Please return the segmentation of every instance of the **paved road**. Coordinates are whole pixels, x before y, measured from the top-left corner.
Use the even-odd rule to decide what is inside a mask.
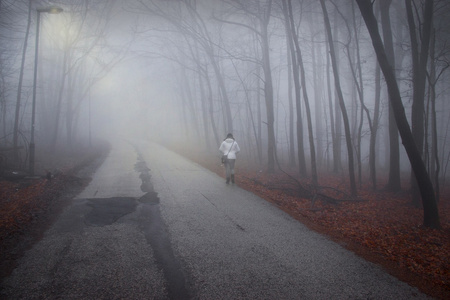
[[[379,267],[360,258],[325,237],[313,232],[274,206],[237,186],[225,185],[224,180],[213,173],[156,144],[141,141],[119,143],[114,146],[109,156],[98,170],[89,186],[73,201],[39,243],[27,252],[11,276],[4,281],[1,297],[8,299],[427,299],[419,291],[389,275]]]

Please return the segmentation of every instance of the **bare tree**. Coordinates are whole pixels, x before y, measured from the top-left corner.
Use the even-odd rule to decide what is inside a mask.
[[[330,50],[330,54],[333,70],[336,91],[337,91],[340,107],[343,119],[347,148],[348,157],[349,173],[351,193],[355,197],[357,193],[354,168],[353,149],[350,130],[349,121],[340,82],[339,75],[337,68],[336,54],[334,48],[333,39],[331,31],[331,27],[326,6],[324,0],[320,0],[323,12],[324,19]]]
[[[298,55],[296,49],[298,46],[298,41],[296,46],[294,40],[296,38],[294,29],[295,31],[295,24],[293,24],[293,17],[292,6],[290,2],[288,4],[287,0],[283,0],[282,3],[285,22],[285,28],[286,28],[289,56],[291,60],[293,80],[294,85],[296,110],[296,116],[297,120],[296,124],[297,148],[297,158],[299,162],[299,174],[302,176],[306,176],[306,164],[304,148],[303,125],[302,115],[301,94],[300,69]]]
[[[267,0],[262,3],[259,1],[251,1],[231,0],[228,2],[238,10],[254,18],[257,22],[257,27],[246,24],[228,20],[220,20],[222,22],[246,28],[255,34],[260,39],[261,55],[261,59],[260,63],[262,66],[264,78],[263,82],[264,86],[264,92],[266,108],[266,114],[267,118],[266,122],[268,133],[268,165],[267,170],[270,174],[275,171],[275,153],[276,144],[274,124],[275,123],[274,108],[274,96],[272,74],[270,58],[270,39],[268,29],[272,8],[272,0]]]
[[[413,93],[412,116],[412,132],[420,154],[423,155],[424,143],[424,109],[425,95],[426,77],[427,65],[429,54],[429,49],[431,33],[433,10],[433,0],[426,0],[423,10],[423,24],[419,33],[422,38],[420,42],[420,49],[419,46],[419,42],[417,37],[418,33],[416,27],[412,4],[412,0],[405,0],[406,9],[410,35],[413,72]],[[418,189],[416,178],[412,172],[411,176],[412,198],[413,204],[417,206],[419,205],[419,200],[417,191]]]
[[[30,0],[28,2],[28,16],[22,52],[21,66],[20,67],[17,94],[15,113],[13,134],[14,162],[17,164],[19,157],[18,141],[19,133],[20,111],[21,107],[22,93],[24,72],[26,55],[31,21],[32,1]]]
[[[310,21],[311,41],[312,48],[313,76],[314,102],[315,124],[314,128],[316,133],[317,149],[317,163],[319,168],[323,165],[324,153],[323,144],[324,140],[323,137],[324,133],[323,126],[323,118],[322,111],[324,108],[323,98],[324,96],[324,92],[322,88],[324,83],[323,72],[321,71],[322,61],[322,57],[321,48],[317,45],[316,37],[318,34],[314,25],[314,21],[312,19],[312,14],[309,14],[311,19]]]
[[[428,174],[423,160],[408,123],[394,72],[390,64],[382,41],[378,29],[378,24],[373,12],[373,3],[369,0],[357,0],[358,5],[371,37],[373,46],[377,56],[378,61],[385,77],[386,82],[390,96],[391,104],[393,108],[395,117],[402,141],[406,151],[416,178],[417,182],[420,182],[419,188],[422,199],[424,214],[424,226],[435,228],[439,228],[440,226],[438,210],[432,183]]]
[[[287,50],[287,66],[288,80],[287,78],[288,84],[288,93],[289,115],[289,146],[288,150],[289,164],[292,166],[296,165],[295,152],[294,123],[295,125],[294,112],[294,101],[292,92],[293,78],[293,67],[292,63],[291,52]],[[287,46],[289,50],[290,44],[290,40],[286,39]],[[288,34],[286,31],[286,37]],[[287,32],[287,27],[286,30]]]
[[[391,104],[389,104],[389,159],[389,176],[387,185],[387,189],[393,192],[397,192],[401,189],[400,172],[400,163],[399,144],[398,131]],[[389,61],[392,66],[395,66],[395,57],[392,34],[390,16],[390,8],[392,1],[388,0],[386,1],[380,1],[380,7],[381,21],[383,33],[384,44]]]
[[[347,19],[337,7],[336,8],[344,20],[348,31],[348,40],[345,44],[345,48],[347,53],[347,57],[349,61],[349,66],[357,92],[359,101],[361,106],[359,123],[357,137],[356,135],[357,145],[355,145],[358,165],[359,182],[361,185],[361,175],[362,171],[361,152],[363,117],[363,113],[365,113],[367,118],[370,132],[371,135],[377,134],[373,131],[372,118],[368,109],[365,103],[363,77],[359,39],[359,35],[356,22],[356,18],[352,1],[351,10],[351,16],[352,22],[350,27],[349,21]],[[352,56],[352,52],[350,47],[352,40],[354,40],[356,62],[353,62]],[[354,39],[351,39],[353,35]]]
[[[12,161],[14,167],[22,167],[23,160],[18,149],[25,149],[26,135],[21,127],[24,113],[21,94],[25,89],[22,84],[24,75],[26,50],[28,38],[27,38],[30,19],[30,2],[25,0],[18,1],[0,1],[0,134],[0,168],[6,161],[9,165]],[[15,112],[10,111],[11,107],[15,107]],[[15,105],[13,99],[16,95]]]
[[[170,4],[170,5],[159,3],[161,1],[138,1],[142,5],[135,10],[144,10],[167,21],[181,34],[191,39],[194,39],[200,45],[209,61],[216,77],[225,110],[226,122],[226,131],[233,132],[233,123],[230,105],[224,77],[221,70],[218,55],[219,48],[211,36],[210,31],[201,15],[197,10],[196,5],[196,1],[189,2],[185,1]],[[179,14],[186,10],[190,18],[188,19]],[[175,9],[170,10],[171,7]]]
[[[292,8],[292,4],[290,0],[286,0],[282,2],[285,19],[285,23],[287,28],[288,36],[287,38],[293,41],[289,43],[291,50],[291,56],[293,59],[293,68],[300,68],[300,81],[303,93],[303,97],[305,105],[307,118],[310,151],[311,165],[312,181],[315,188],[318,184],[317,167],[314,137],[311,114],[307,89],[306,80],[305,69],[301,50],[298,39],[298,36],[296,32],[295,27]],[[298,112],[300,107],[300,101],[297,101],[297,118],[302,114]],[[294,71],[294,80],[299,80],[298,73],[296,77]],[[297,119],[297,122],[301,122],[301,119]],[[299,149],[303,146],[299,144]]]

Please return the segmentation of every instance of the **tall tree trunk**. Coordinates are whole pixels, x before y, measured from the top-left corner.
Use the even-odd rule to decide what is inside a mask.
[[[261,83],[260,79],[259,81],[261,68],[257,68],[257,75],[258,79],[256,83],[257,87],[256,86],[257,94],[256,92],[257,116],[257,138],[259,142],[258,155],[260,164],[264,163],[263,162],[262,131],[262,112],[261,89]]]
[[[20,115],[21,99],[22,87],[25,62],[27,47],[30,28],[31,20],[32,4],[32,0],[28,0],[28,17],[27,24],[22,52],[21,66],[20,69],[18,86],[17,95],[14,124],[13,135],[13,143],[14,159],[14,163],[17,164],[19,159],[18,139],[19,131],[19,123]]]
[[[350,28],[350,26],[344,16],[342,16],[346,23],[349,36],[354,36],[355,45],[354,49],[356,53],[352,53],[350,46],[351,40],[346,43],[347,55],[351,72],[359,101],[361,106],[359,110],[359,118],[357,117],[358,110],[355,108],[355,133],[356,137],[354,138],[357,142],[356,151],[358,166],[358,176],[359,184],[362,185],[362,153],[361,155],[362,132],[364,117],[364,112],[366,115],[371,135],[373,134],[372,118],[371,118],[369,110],[365,105],[364,92],[364,87],[362,73],[359,39],[353,2],[351,3],[352,16],[352,25]],[[356,64],[352,60],[352,55],[356,55]],[[356,122],[359,119],[359,124],[356,125]],[[353,65],[357,65],[355,70]],[[356,91],[353,88],[353,93]],[[358,103],[357,102],[355,106],[356,108]],[[352,33],[351,27],[353,29],[353,33]],[[356,126],[357,126],[357,134],[356,131]]]
[[[387,57],[378,29],[378,24],[375,18],[371,0],[356,0],[357,2],[371,37],[373,46],[379,63],[384,75],[390,96],[390,100],[393,108],[397,124],[404,147],[407,153],[414,173],[416,177],[417,181],[421,183],[419,187],[423,205],[424,213],[424,227],[440,228],[440,224],[438,210],[433,186],[418,148],[416,144],[409,126],[406,116],[399,89],[395,75]]]
[[[201,106],[202,114],[203,126],[203,130],[205,145],[208,149],[212,149],[211,137],[210,136],[209,132],[208,111],[208,103],[206,94],[205,90],[204,77],[202,74],[201,70],[198,70],[198,77],[200,94]]]
[[[268,167],[267,169],[269,173],[273,173],[275,170],[275,150],[276,144],[274,126],[274,109],[273,88],[272,75],[270,62],[269,43],[269,37],[267,29],[268,23],[268,19],[266,19],[262,25],[261,31],[262,35],[262,44],[264,79],[264,89],[266,108],[267,123],[268,137]]]
[[[285,21],[285,25],[288,36],[287,38],[289,49],[292,65],[293,76],[294,84],[296,109],[297,125],[297,150],[299,165],[299,172],[300,176],[307,176],[306,166],[306,162],[304,148],[303,125],[301,107],[301,92],[299,68],[297,56],[298,55],[295,50],[294,41],[294,33],[292,29],[289,12],[288,2],[286,2],[290,0],[283,0],[282,2]]]
[[[372,183],[372,187],[375,191],[377,188],[377,179],[376,164],[377,166],[376,159],[376,148],[377,134],[379,123],[380,107],[381,81],[380,68],[377,62],[376,64],[375,71],[375,104],[373,120],[373,127],[372,133],[370,138],[369,153],[369,159],[370,175]]]
[[[205,77],[208,89],[209,110],[209,115],[212,129],[214,137],[215,143],[215,145],[220,144],[220,140],[217,128],[216,121],[214,115],[214,109],[213,92],[210,79],[209,78],[207,70],[205,70],[206,75]]]
[[[400,165],[399,142],[398,131],[391,103],[389,105],[389,154],[390,152],[389,161],[389,177],[387,185],[387,189],[393,192],[397,192],[401,190],[400,169]],[[385,1],[380,1],[380,6],[381,22],[382,26],[384,43],[388,60],[389,60],[390,65],[395,66],[395,56],[393,44],[390,18],[389,11],[392,0],[387,0]]]
[[[314,35],[311,39],[312,47],[313,74],[314,96],[315,128],[317,140],[317,151],[316,151],[318,158],[317,162],[318,164],[318,168],[321,168],[323,165],[323,135],[322,114],[323,84],[324,82],[322,73],[318,71],[318,65],[322,65],[322,56],[320,52],[319,55],[316,55],[316,51],[320,48],[315,45]]]
[[[417,40],[416,26],[415,24],[411,0],[405,0],[406,9],[410,35],[412,56],[413,72],[413,93],[412,116],[411,120],[412,126],[412,133],[420,154],[423,155],[424,137],[424,107],[427,65],[431,31],[431,27],[433,14],[433,0],[426,0],[423,13],[423,21],[422,30],[420,34],[422,38],[419,52],[419,44]],[[417,191],[418,191],[418,184],[413,173],[411,175],[412,197],[412,201],[415,206],[418,206],[420,202]]]
[[[431,138],[432,142],[431,151],[430,170],[432,181],[434,184],[436,196],[436,201],[439,202],[440,196],[439,176],[440,170],[440,164],[438,146],[437,128],[436,105],[436,75],[435,52],[435,29],[433,28],[432,32],[430,48],[430,70],[429,83],[430,91],[431,113]]]
[[[349,171],[350,187],[352,196],[356,196],[357,194],[354,166],[353,153],[353,149],[350,130],[349,121],[342,92],[337,67],[336,53],[335,52],[331,30],[331,27],[327,11],[324,0],[320,0],[324,17],[324,20],[328,38],[330,49],[330,55],[333,68],[334,79],[335,83],[335,87],[338,95],[339,103],[343,119],[347,147]]]
[[[298,67],[300,68],[300,76],[306,113],[307,117],[308,131],[310,151],[312,183],[316,188],[318,184],[316,157],[314,138],[311,114],[308,95],[307,91],[305,70],[304,67],[301,49],[299,43],[297,34],[295,30],[294,18],[293,17],[291,0],[287,0],[288,8],[289,21],[293,40],[296,51],[296,55],[298,63]]]
[[[339,173],[342,169],[342,123],[343,123],[338,92],[335,87],[333,96],[334,100],[335,132],[335,138],[334,142],[335,144],[333,149],[334,153],[334,172]],[[334,66],[329,54],[332,71],[333,75],[336,69],[336,73],[339,73],[339,67],[340,61],[339,56],[335,54],[335,61]],[[338,40],[338,36],[339,32],[338,29],[338,25],[333,26],[333,34],[332,32],[333,39],[332,44],[335,49]],[[334,15],[334,21],[337,25],[337,12]],[[330,48],[331,53],[331,48],[329,40],[327,40]],[[327,32],[326,27],[325,30]]]
[[[289,166],[296,166],[295,153],[295,149],[294,126],[295,122],[294,115],[294,103],[292,91],[293,85],[293,74],[292,55],[291,53],[292,49],[291,45],[292,43],[290,39],[289,40],[289,35],[287,26],[285,26],[286,31],[287,55],[288,90],[288,96],[289,118],[289,150],[288,154],[289,158]]]
[[[326,71],[327,91],[328,105],[330,117],[331,142],[332,146],[333,161],[333,173],[337,173],[340,168],[340,156],[339,152],[337,148],[337,144],[336,139],[337,141],[335,126],[334,114],[332,98],[333,94],[331,86],[331,78],[330,66],[331,64],[329,55],[326,55]],[[329,48],[327,39],[325,39],[327,52]]]
[[[359,181],[362,185],[361,172],[362,163],[361,160],[361,151],[362,135],[363,119],[363,115],[365,112],[368,122],[371,136],[374,134],[372,121],[369,110],[366,106],[365,103],[364,87],[362,66],[361,59],[360,46],[359,42],[360,38],[358,34],[355,12],[354,4],[352,1],[351,5],[352,13],[352,21],[353,33],[355,38],[356,52],[356,56],[357,62],[356,62],[358,78],[355,82],[361,106],[360,115],[360,123],[358,131],[358,149],[359,177]]]

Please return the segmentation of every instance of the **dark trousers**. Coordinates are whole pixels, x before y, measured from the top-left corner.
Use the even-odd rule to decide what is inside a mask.
[[[235,159],[228,159],[226,163],[225,162],[226,172],[226,178],[229,179],[230,179],[231,175],[234,175],[235,171],[234,170],[235,163]]]

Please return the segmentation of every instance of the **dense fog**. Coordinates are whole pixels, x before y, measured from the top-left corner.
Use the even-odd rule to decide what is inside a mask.
[[[100,140],[133,139],[153,139],[171,146],[180,145],[217,155],[218,144],[231,131],[243,149],[241,158],[263,170],[274,171],[277,165],[297,168],[299,173],[310,176],[313,163],[319,172],[347,172],[353,167],[358,181],[372,177],[381,178],[379,185],[385,185],[393,164],[398,164],[403,181],[409,177],[410,164],[400,138],[392,140],[389,133],[389,98],[383,72],[379,69],[372,41],[358,5],[367,5],[370,1],[323,1],[301,0],[145,1],[74,0],[68,1],[33,1],[12,0],[0,2],[1,76],[1,168],[27,168],[32,115],[36,28],[40,26],[36,88],[35,137],[38,165],[42,155],[92,145]],[[447,140],[450,112],[449,101],[448,50],[449,26],[447,17],[450,9],[447,1],[393,1],[391,5],[380,7],[380,1],[372,1],[385,49],[393,68],[408,122],[412,124],[413,102],[424,119],[415,123],[422,131],[418,148],[429,173],[443,182],[448,174],[450,144]],[[40,9],[55,5],[64,11],[54,15]],[[425,8],[433,2],[431,20]],[[327,35],[324,16],[330,21],[330,30]],[[332,59],[329,38],[333,40],[334,64]],[[392,151],[400,151],[397,159],[391,156]],[[424,26],[428,17],[431,29]],[[354,160],[354,167],[348,165],[349,159]],[[41,21],[36,24],[38,13]],[[411,3],[410,11],[405,3]]]

